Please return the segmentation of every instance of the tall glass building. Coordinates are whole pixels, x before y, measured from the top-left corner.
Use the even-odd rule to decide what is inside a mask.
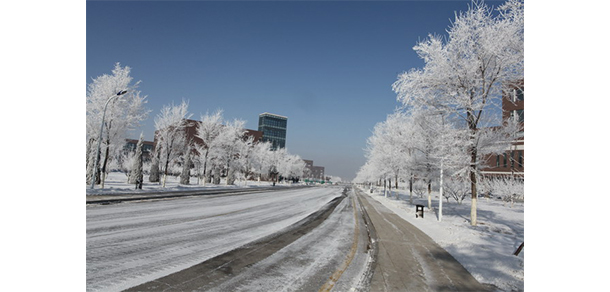
[[[258,132],[259,131],[263,132],[262,142],[270,141],[272,144],[272,149],[276,150],[280,148],[285,148],[286,138],[287,121],[287,117],[279,115],[267,113],[262,113],[259,116]]]

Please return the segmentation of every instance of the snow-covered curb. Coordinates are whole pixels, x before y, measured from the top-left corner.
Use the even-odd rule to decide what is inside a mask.
[[[478,226],[471,226],[469,222],[470,216],[470,202],[467,198],[460,206],[454,201],[444,201],[442,221],[440,223],[437,216],[438,200],[433,193],[433,209],[428,211],[426,198],[413,197],[413,205],[409,204],[409,198],[408,191],[399,190],[399,199],[396,200],[394,191],[391,198],[383,196],[383,189],[375,190],[371,194],[368,188],[365,193],[381,203],[405,220],[420,229],[446,250],[464,266],[479,282],[493,285],[504,291],[524,291],[524,250],[517,256],[512,255],[523,241],[524,237],[524,204],[516,204],[512,208],[501,201],[493,199],[478,199]],[[426,205],[424,218],[415,218],[415,204]]]

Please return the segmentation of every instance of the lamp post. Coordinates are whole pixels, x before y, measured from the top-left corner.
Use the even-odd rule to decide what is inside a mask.
[[[444,159],[444,155],[445,157],[444,149],[441,149],[440,179],[439,198],[439,206],[438,221],[442,221],[442,215],[443,185],[443,181]],[[445,111],[441,110],[436,112],[436,114],[440,114],[442,119],[442,124],[441,141],[442,139],[441,147],[445,146],[444,145],[444,141],[445,127],[444,119]]]
[[[99,136],[96,154],[96,160],[94,168],[94,171],[91,184],[91,189],[94,189],[95,184],[96,180],[97,171],[100,158],[100,149],[101,145],[102,135],[104,124],[106,110],[108,105],[110,101],[128,92],[126,91],[128,90],[124,90],[120,91],[114,95],[110,96],[106,102],[104,107]]]
[[[444,153],[441,153],[441,160],[440,179],[439,200],[439,221],[442,221],[442,213],[443,193],[443,180],[444,160]],[[442,121],[442,131],[441,135],[443,142],[444,142],[445,127],[444,118],[444,112],[441,113]],[[443,144],[440,145],[444,145],[444,143]]]

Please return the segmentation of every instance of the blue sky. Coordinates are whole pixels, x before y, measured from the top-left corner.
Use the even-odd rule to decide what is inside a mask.
[[[135,139],[142,130],[147,140],[153,140],[154,119],[163,105],[188,99],[194,119],[221,107],[227,119],[239,118],[247,121],[246,128],[257,130],[259,113],[268,112],[288,116],[287,145],[289,152],[314,161],[315,165],[325,166],[327,175],[336,175],[350,181],[365,160],[363,150],[375,124],[382,121],[399,105],[391,87],[398,74],[411,68],[424,66],[411,47],[430,34],[444,34],[456,11],[468,9],[468,1],[231,1],[224,2],[207,1],[86,1],[86,83],[103,74],[110,74],[115,62],[131,67],[133,80],[141,80],[140,90],[148,99],[148,106],[152,111],[150,118],[132,135]],[[488,1],[491,6],[501,2]]]

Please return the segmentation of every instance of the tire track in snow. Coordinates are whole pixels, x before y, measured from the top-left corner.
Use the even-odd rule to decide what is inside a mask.
[[[278,233],[269,236],[223,254],[184,270],[129,289],[128,291],[157,290],[168,291],[207,291],[211,289],[220,289],[220,291],[234,291],[243,285],[239,282],[232,281],[230,288],[217,286],[261,260],[268,257],[308,233],[326,220],[341,203],[345,196],[341,196],[334,199],[323,208]]]
[[[224,198],[209,198],[201,197],[162,201],[131,203],[100,206],[87,206],[87,290],[121,290],[175,272],[269,234],[287,226],[309,215],[334,197],[333,190],[325,189],[300,189],[302,190],[261,193]]]

